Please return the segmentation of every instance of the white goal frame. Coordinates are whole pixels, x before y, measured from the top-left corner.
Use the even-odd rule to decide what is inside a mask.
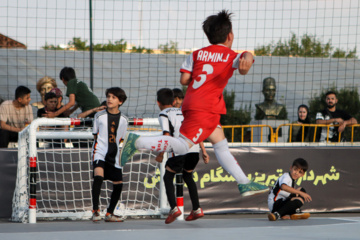
[[[77,220],[90,218],[92,214],[90,209],[78,212],[74,211],[65,212],[45,213],[37,210],[37,162],[38,156],[37,139],[94,139],[90,127],[86,130],[78,131],[73,127],[84,123],[85,119],[65,118],[38,118],[32,122],[29,126],[19,133],[18,148],[18,162],[16,184],[13,199],[13,204],[12,221],[21,222],[36,223],[37,218],[50,220],[55,219],[72,219]],[[148,159],[145,159],[145,164],[154,165],[160,170],[160,177],[157,177],[160,183],[157,192],[159,196],[154,196],[156,204],[152,204],[152,208],[145,209],[141,204],[140,209],[136,209],[122,203],[123,199],[120,200],[115,210],[115,214],[117,213],[126,217],[131,216],[154,216],[163,217],[169,210],[163,181],[163,177],[165,169],[165,161],[159,165],[154,159],[154,155],[148,152],[146,153],[141,152],[139,154],[149,155]],[[140,125],[159,126],[158,119],[149,118],[147,119],[129,119],[129,125]],[[70,130],[66,131],[56,131],[38,130],[45,126],[70,126]],[[135,132],[141,135],[161,135],[161,132],[137,131]],[[129,175],[132,170],[132,166],[135,155],[127,164],[130,168]],[[168,156],[164,154],[164,160]],[[124,168],[122,174],[126,174]],[[133,195],[139,195],[136,191]],[[140,162],[143,162],[141,155]],[[92,172],[92,167],[88,170]],[[138,184],[141,184],[140,178]],[[150,193],[152,199],[152,195],[154,192]],[[122,197],[124,192],[123,188]]]

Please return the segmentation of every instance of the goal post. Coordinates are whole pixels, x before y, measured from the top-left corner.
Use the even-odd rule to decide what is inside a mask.
[[[18,162],[16,184],[13,199],[12,214],[11,221],[35,223],[37,219],[87,219],[91,218],[92,202],[91,193],[93,174],[91,163],[91,148],[93,140],[92,130],[87,119],[57,118],[40,118],[35,120],[19,134],[18,147]],[[114,213],[123,216],[161,216],[169,211],[163,179],[165,161],[160,164],[156,162],[154,153],[150,151],[140,151],[134,155],[123,168],[123,190],[119,201]],[[129,125],[138,126],[138,129],[131,128],[141,135],[158,135],[162,133],[157,130],[159,124],[157,119],[129,119]],[[105,215],[112,190],[112,183],[104,180],[100,198],[101,215]]]

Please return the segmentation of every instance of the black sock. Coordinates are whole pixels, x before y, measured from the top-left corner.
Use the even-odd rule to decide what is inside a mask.
[[[174,180],[175,173],[171,172],[167,170],[166,169],[163,179],[164,179],[165,189],[166,187],[166,192],[169,204],[171,208],[172,209],[176,207],[177,206],[175,196],[174,190],[175,191],[173,180]]]
[[[300,208],[303,204],[300,200],[296,199],[295,200],[291,200],[288,202],[281,208],[277,211],[280,215],[281,217],[287,215],[295,214],[296,213],[296,209]]]
[[[188,187],[188,189],[192,204],[193,208],[193,210],[197,210],[200,206],[199,201],[197,187],[193,179],[192,172],[191,173],[184,171],[183,172],[183,178]]]
[[[92,194],[93,206],[93,210],[98,210],[99,208],[99,200],[103,178],[102,176],[95,176],[94,179],[92,189]]]
[[[119,184],[113,184],[113,191],[111,197],[110,203],[108,209],[107,208],[107,213],[109,213],[113,214],[115,208],[117,204],[119,199],[120,199],[121,191],[122,193],[122,188],[123,184],[121,183]]]

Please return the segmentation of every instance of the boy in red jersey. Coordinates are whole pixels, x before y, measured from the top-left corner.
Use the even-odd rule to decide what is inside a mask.
[[[221,114],[226,114],[226,109],[223,97],[223,91],[234,71],[237,69],[241,75],[246,75],[250,69],[253,63],[253,55],[248,52],[238,54],[230,49],[235,38],[232,31],[231,14],[224,10],[215,15],[209,16],[203,23],[203,29],[209,41],[212,45],[193,52],[184,62],[180,70],[181,74],[180,83],[188,87],[182,106],[184,120],[180,129],[180,138],[175,138],[167,136],[151,137],[141,137],[135,134],[129,133],[125,139],[121,155],[121,159],[128,159],[135,153],[137,149],[147,149],[160,152],[174,152],[177,154],[186,154],[190,147],[207,139],[213,144],[215,154],[221,166],[233,176],[237,182],[241,196],[248,196],[260,193],[268,192],[268,187],[251,181],[246,176],[239,165],[230,152],[226,138],[220,124],[220,118]]]

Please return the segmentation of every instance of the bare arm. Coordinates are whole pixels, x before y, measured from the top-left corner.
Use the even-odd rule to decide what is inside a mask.
[[[186,86],[189,85],[192,79],[191,78],[191,74],[189,73],[183,73],[185,72],[181,73],[180,82],[181,84]]]
[[[344,122],[343,119],[339,118],[331,118],[333,119],[325,120],[320,119],[316,120],[316,124],[324,124],[329,125],[327,124],[335,123],[335,122],[340,124]]]
[[[291,187],[285,184],[282,184],[281,186],[281,190],[285,191],[290,193],[297,194],[302,197],[303,197],[306,202],[308,202],[312,201],[312,199],[310,195],[306,193]]]
[[[350,126],[356,124],[357,124],[357,120],[356,119],[352,117],[353,118],[348,119],[350,120],[343,121],[343,123],[341,123],[338,129],[339,132],[343,132],[346,126]]]
[[[242,75],[246,75],[252,66],[254,61],[254,59],[253,55],[249,52],[245,52],[242,57],[239,61],[239,65],[238,69],[240,74]]]
[[[48,114],[43,114],[44,117],[53,118],[58,116],[63,113],[67,110],[74,106],[76,104],[75,99],[75,94],[70,94],[69,98],[69,102],[61,108],[55,112],[54,113],[52,112],[46,113]]]
[[[205,164],[208,164],[210,159],[209,155],[207,153],[203,142],[200,142],[199,145],[201,149],[203,158]]]
[[[81,113],[76,116],[79,118],[84,118],[93,113],[95,113],[105,109],[107,107],[105,106],[99,106],[101,107],[97,107]]]
[[[9,125],[5,122],[4,121],[0,121],[1,129],[13,132],[19,132],[23,129],[21,128],[14,127],[10,125]]]

